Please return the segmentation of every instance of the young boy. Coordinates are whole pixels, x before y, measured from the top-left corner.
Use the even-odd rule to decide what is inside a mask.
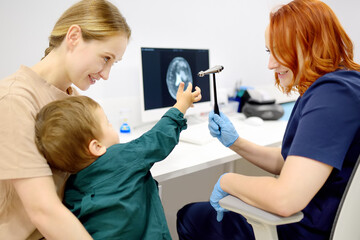
[[[102,108],[93,100],[85,96],[70,97],[52,102],[44,107],[37,115],[35,129],[35,140],[38,148],[52,167],[74,174],[69,177],[65,190],[64,203],[80,220],[94,239],[147,239],[151,240],[164,239],[171,239],[164,213],[158,193],[157,183],[151,176],[150,169],[155,162],[163,160],[172,150],[178,142],[180,132],[186,128],[186,120],[183,116],[188,108],[201,99],[200,89],[196,87],[193,93],[191,83],[184,92],[184,83],[181,83],[177,93],[177,102],[161,119],[153,128],[137,139],[125,144],[119,144],[119,136],[108,121]]]

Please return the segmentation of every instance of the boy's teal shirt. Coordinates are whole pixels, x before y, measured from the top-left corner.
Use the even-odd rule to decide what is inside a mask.
[[[64,203],[79,219],[94,239],[124,239],[128,240],[135,239],[153,240],[162,239],[171,239],[158,191],[157,183],[152,176],[150,170],[154,163],[162,160],[167,157],[179,141],[180,132],[186,128],[186,120],[178,109],[172,107],[152,129],[136,139],[128,143],[114,145],[108,148],[106,153],[86,168],[73,175],[68,179],[65,191]]]

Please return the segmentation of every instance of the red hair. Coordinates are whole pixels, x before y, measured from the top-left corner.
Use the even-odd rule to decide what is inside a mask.
[[[360,71],[360,65],[353,61],[353,44],[351,40],[344,30],[334,12],[323,2],[316,0],[295,0],[283,6],[275,12],[270,14],[269,37],[270,40],[269,47],[275,59],[282,65],[290,69],[294,75],[292,82],[288,87],[284,88],[280,86],[277,74],[275,72],[276,85],[280,87],[285,93],[289,93],[296,88],[301,96],[311,86],[314,81],[325,74],[332,72],[338,69],[347,69]],[[300,70],[299,61],[304,62]],[[299,80],[295,87],[295,79]]]

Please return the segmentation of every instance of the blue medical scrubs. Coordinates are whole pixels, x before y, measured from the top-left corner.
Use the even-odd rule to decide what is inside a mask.
[[[157,184],[151,174],[150,170],[154,163],[162,160],[167,157],[179,141],[180,131],[186,128],[186,120],[178,109],[172,107],[152,129],[139,138],[127,143],[114,145],[108,148],[106,153],[100,157],[88,167],[71,176],[67,182],[64,200],[65,204],[79,219],[94,239],[154,240],[171,239],[158,191]]]
[[[356,71],[339,70],[323,76],[316,80],[296,102],[292,112],[284,135],[281,153],[285,160],[290,155],[306,157],[335,167],[324,185],[303,211],[304,219],[298,223],[279,226],[278,231],[279,239],[294,239],[312,240],[329,239],[333,221],[340,201],[349,178],[360,151],[360,73]],[[223,221],[219,223],[216,220],[216,213],[208,202],[196,203],[187,205],[178,212],[177,226],[180,239],[214,240],[229,239],[254,239],[252,228],[241,215],[231,212],[225,212]]]

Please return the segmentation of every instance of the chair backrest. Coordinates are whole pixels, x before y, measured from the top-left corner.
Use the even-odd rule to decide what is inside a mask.
[[[353,239],[360,239],[360,226],[358,222],[360,215],[360,169],[359,165],[360,161],[360,155],[356,163],[347,185],[339,206],[337,212],[333,225],[331,234],[330,239],[334,240]]]

